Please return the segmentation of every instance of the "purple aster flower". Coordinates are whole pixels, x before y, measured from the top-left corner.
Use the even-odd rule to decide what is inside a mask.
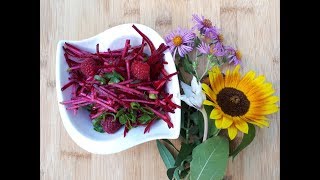
[[[193,50],[193,46],[195,35],[193,32],[187,29],[183,29],[179,28],[178,29],[172,32],[165,37],[165,40],[170,50],[174,57],[175,57],[176,51],[178,51],[179,55],[182,57]]]
[[[211,52],[212,50],[210,46],[208,46],[210,45],[202,41],[201,44],[198,45],[197,49],[200,53],[205,54],[211,54],[210,50]]]
[[[200,31],[201,34],[205,34],[208,37],[212,37],[216,36],[218,32],[217,28],[213,26],[211,21],[209,19],[205,19],[204,16],[199,17],[199,16],[195,14],[191,15],[193,16],[192,20],[196,23],[193,29],[196,28]]]
[[[212,54],[216,56],[224,56],[225,54],[224,48],[222,44],[220,43],[212,44],[211,46],[208,44],[202,41],[200,45],[196,48],[203,54]]]
[[[225,51],[224,47],[221,42],[220,43],[219,41],[215,43],[214,46],[213,51],[214,49],[214,53],[216,56],[220,56],[221,57],[225,55]]]
[[[235,66],[236,65],[239,64],[241,60],[242,56],[241,52],[239,50],[235,50],[235,49],[229,46],[226,46],[225,48],[227,55],[228,53],[227,59],[229,60],[229,64],[233,62]]]

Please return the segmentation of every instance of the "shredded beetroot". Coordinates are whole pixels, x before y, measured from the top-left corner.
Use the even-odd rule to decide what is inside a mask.
[[[150,39],[134,25],[132,26],[142,37],[142,41],[140,45],[136,46],[132,46],[128,38],[124,43],[124,47],[120,49],[114,50],[108,49],[104,52],[99,49],[99,44],[97,44],[95,53],[88,52],[69,43],[65,43],[63,48],[66,61],[68,65],[69,81],[60,89],[63,91],[72,86],[71,99],[62,102],[60,103],[67,106],[66,108],[76,113],[79,108],[87,108],[90,112],[89,118],[91,119],[95,130],[99,132],[115,133],[119,129],[120,125],[125,126],[124,131],[124,137],[130,129],[139,126],[145,126],[144,133],[149,132],[155,121],[161,119],[166,122],[169,128],[173,128],[173,124],[170,120],[168,113],[174,113],[174,109],[182,108],[171,101],[173,95],[165,92],[163,87],[170,78],[178,73],[168,74],[164,68],[164,64],[168,64],[164,60],[164,51],[168,49],[163,43],[156,49]],[[144,48],[148,45],[151,51],[150,57],[144,53]],[[143,64],[145,67],[139,66],[132,66],[133,63],[138,64]],[[150,65],[150,72],[146,67]],[[147,78],[139,78],[141,77],[149,77]]]

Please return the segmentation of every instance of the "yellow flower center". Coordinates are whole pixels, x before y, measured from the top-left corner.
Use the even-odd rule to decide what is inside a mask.
[[[180,36],[175,36],[173,39],[173,44],[176,46],[180,46],[182,43],[182,37]]]
[[[240,116],[245,115],[248,111],[250,106],[250,102],[245,94],[237,89],[229,87],[225,87],[227,88],[223,88],[217,95],[217,102],[221,109],[224,113],[234,117],[235,116]]]
[[[215,52],[214,45],[210,46],[210,54],[214,54]]]
[[[221,42],[223,42],[224,38],[222,34],[219,34],[218,36],[218,40]]]
[[[239,61],[242,57],[242,54],[238,49],[235,54],[238,60],[239,58]]]
[[[210,28],[208,27],[212,27],[212,22],[208,19],[204,19],[203,23],[205,27]]]

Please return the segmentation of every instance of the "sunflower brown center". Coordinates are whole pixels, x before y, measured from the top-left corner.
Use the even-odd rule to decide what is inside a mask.
[[[180,46],[182,43],[182,37],[180,36],[175,36],[173,39],[173,44],[176,46]]]
[[[231,116],[241,116],[247,113],[249,109],[250,103],[250,101],[249,101],[244,93],[234,88],[227,87],[227,88],[222,89],[217,95],[217,102],[219,106],[220,106],[223,112]]]
[[[208,19],[204,19],[203,21],[203,25],[208,28],[211,27],[212,27],[212,22]]]

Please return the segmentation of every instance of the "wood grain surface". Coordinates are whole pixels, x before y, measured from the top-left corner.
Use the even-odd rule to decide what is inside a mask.
[[[40,177],[44,180],[86,180],[90,179],[125,180],[162,180],[166,179],[166,170],[157,149],[155,140],[132,148],[123,152],[111,155],[93,155],[78,147],[71,139],[64,128],[59,114],[55,86],[55,57],[57,41],[62,39],[79,40],[93,36],[115,25],[134,22],[144,24],[154,29],[163,36],[170,31],[178,27],[192,27],[191,17],[192,13],[201,14],[211,19],[216,25],[220,27],[224,35],[225,43],[238,47],[243,52],[243,72],[253,68],[258,74],[265,74],[268,81],[273,83],[277,95],[280,95],[280,16],[280,0],[274,0],[154,0],[53,0],[41,0],[40,20],[41,24],[40,85],[41,96],[40,101],[41,120],[40,141]],[[230,159],[225,179],[232,180],[271,180],[280,178],[280,144],[280,112],[270,116],[271,122],[270,128],[258,129],[256,138],[249,147],[239,154],[232,163]],[[174,143],[178,145],[179,141],[175,139]]]

